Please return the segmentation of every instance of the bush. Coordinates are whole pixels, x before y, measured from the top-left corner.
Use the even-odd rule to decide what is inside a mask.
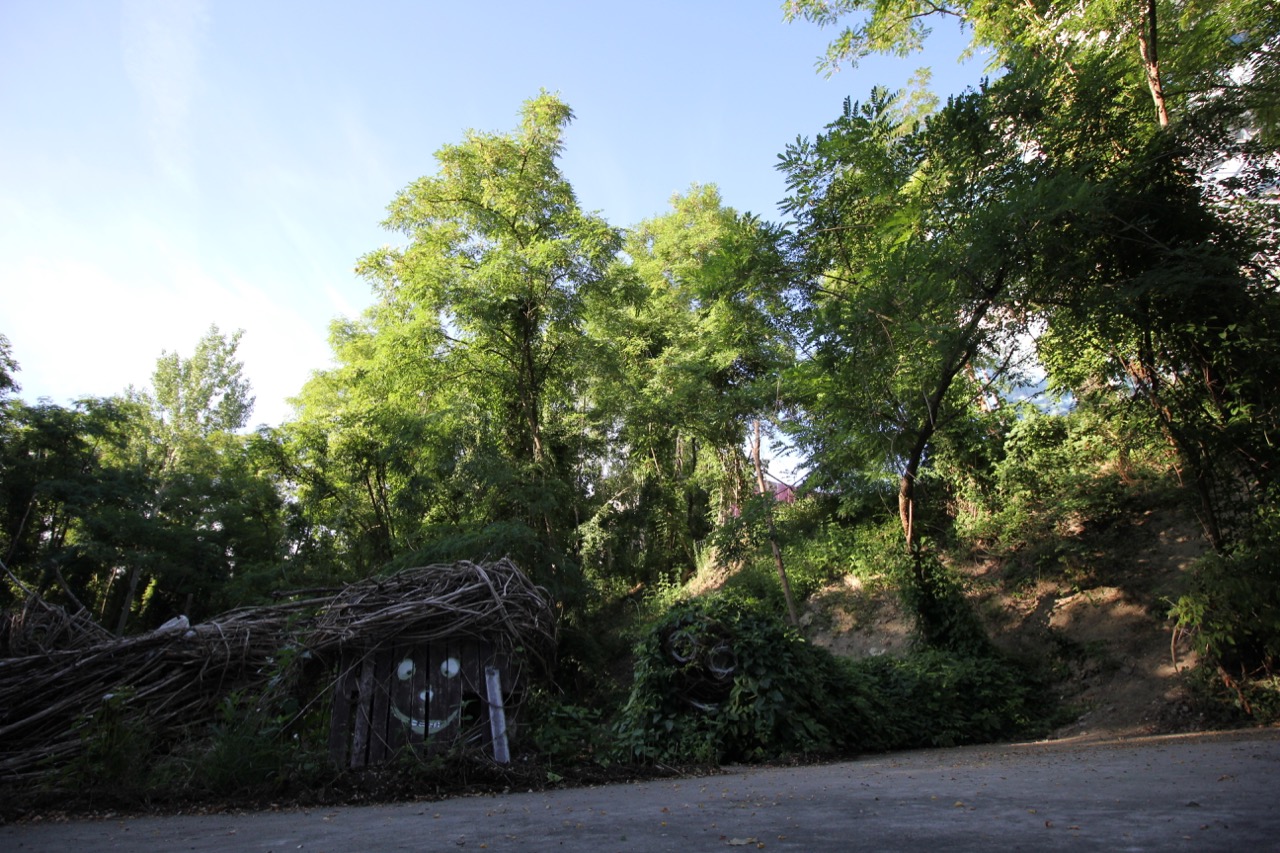
[[[1123,515],[1129,494],[1136,485],[1150,487],[1161,481],[1169,467],[1168,448],[1158,444],[1136,424],[1115,423],[1096,408],[1081,406],[1064,415],[1028,412],[1011,427],[1004,441],[1004,456],[993,468],[993,487],[981,495],[972,494],[971,511],[956,520],[961,534],[983,542],[999,542],[1004,548],[1040,547],[1057,541],[1078,524],[1108,524]]]
[[[1179,628],[1191,635],[1197,652],[1235,676],[1272,675],[1280,664],[1280,534],[1280,519],[1266,519],[1254,530],[1253,535],[1225,554],[1209,553],[1196,563],[1191,590],[1173,605],[1170,615],[1177,619]]]
[[[145,797],[150,788],[149,771],[157,756],[154,734],[148,720],[131,708],[132,690],[125,689],[103,697],[101,705],[84,719],[79,733],[85,747],[68,768],[65,778],[55,781],[54,787],[61,785],[85,797],[87,801],[107,805],[127,804]]]
[[[877,658],[846,662],[810,644],[762,607],[732,596],[722,595],[680,604],[649,631],[638,647],[633,689],[614,728],[621,759],[701,764],[773,758],[789,754],[827,754],[961,744],[1013,735],[1038,720],[1035,689],[1026,677],[1006,662],[992,657],[973,658],[938,650],[922,651],[904,659]]]

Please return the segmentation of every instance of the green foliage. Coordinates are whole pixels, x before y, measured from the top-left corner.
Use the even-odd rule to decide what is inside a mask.
[[[260,599],[285,562],[284,504],[273,473],[274,461],[260,437],[238,435],[252,403],[235,354],[239,335],[225,338],[214,329],[202,338],[190,360],[166,352],[155,370],[156,394],[131,389],[124,397],[80,400],[68,409],[46,402],[30,407],[17,400],[0,401],[0,547],[10,568],[29,587],[75,611],[86,609],[115,632],[155,626],[181,612],[195,620],[234,605]]]
[[[726,760],[755,758],[795,751],[814,752],[830,751],[846,737],[829,692],[836,687],[837,670],[833,659],[820,655],[774,618],[727,596],[679,605],[649,631],[636,650],[634,687],[615,727],[621,753],[645,760],[711,764]],[[715,685],[711,696],[697,694],[707,677],[705,655],[722,645],[732,649],[732,678]],[[686,652],[690,662],[679,664],[670,657],[671,637],[688,637],[709,647]]]
[[[795,218],[794,244],[810,277],[805,292],[808,356],[794,372],[795,403],[808,414],[790,430],[831,481],[854,480],[855,494],[878,482],[893,481],[892,503],[912,565],[907,580],[922,628],[931,642],[959,642],[958,599],[945,589],[946,579],[930,577],[939,562],[924,549],[924,538],[936,529],[939,504],[930,502],[927,486],[940,447],[960,447],[972,438],[991,385],[1017,377],[1022,339],[1031,332],[1026,307],[1034,280],[1028,273],[1038,246],[1060,217],[1059,181],[1023,152],[1004,128],[998,102],[983,91],[958,96],[928,121],[904,127],[898,97],[875,89],[866,104],[847,102],[842,115],[814,140],[799,139],[779,158],[791,194],[782,207]]]
[[[786,603],[778,580],[775,559],[765,545],[765,528],[761,521],[767,508],[776,514],[778,538],[794,595],[797,601],[803,601],[833,580],[851,574],[870,584],[887,583],[889,561],[901,558],[901,532],[896,523],[882,525],[849,523],[831,519],[829,506],[809,496],[792,503],[779,503],[769,496],[763,500],[774,502],[772,508],[756,497],[748,502],[740,515],[718,529],[710,540],[716,547],[718,559],[736,566],[724,581],[723,588],[738,597],[778,612],[785,612]],[[672,596],[666,604],[675,603]]]
[[[1169,614],[1177,620],[1179,629],[1190,635],[1198,652],[1233,676],[1245,681],[1251,676],[1274,676],[1280,666],[1280,515],[1273,502],[1269,502],[1253,522],[1250,536],[1242,540],[1225,553],[1210,553],[1201,558],[1195,566],[1193,588],[1174,603]]]
[[[324,725],[328,716],[312,712],[300,715],[297,700],[270,692],[252,696],[236,693],[223,698],[209,720],[195,720],[175,738],[158,739],[145,717],[135,713],[130,703],[132,692],[126,689],[103,698],[100,707],[85,717],[80,731],[86,747],[59,778],[51,780],[49,795],[72,793],[82,803],[130,807],[145,803],[171,803],[210,797],[251,800],[319,782],[334,772],[327,755]]]
[[[799,0],[786,6],[787,17],[848,26],[832,42],[827,63],[919,48],[931,17],[957,16],[970,26],[975,46],[991,47],[1002,76],[913,127],[878,92],[862,107],[852,106],[815,141],[800,140],[783,155],[800,249],[814,262],[812,357],[797,372],[794,388],[807,413],[798,431],[833,483],[876,465],[900,475],[901,518],[914,562],[912,591],[925,626],[934,605],[951,598],[930,575],[929,555],[910,541],[923,530],[942,536],[939,514],[916,492],[941,481],[962,534],[1056,557],[1068,530],[1082,523],[1104,523],[1121,513],[1137,467],[1158,456],[1152,434],[1177,451],[1173,465],[1198,496],[1200,516],[1215,547],[1231,554],[1235,539],[1250,536],[1245,518],[1279,471],[1274,439],[1280,419],[1273,389],[1280,383],[1274,205],[1262,204],[1275,179],[1274,108],[1256,109],[1275,77],[1276,19],[1269,4],[1254,0],[1190,7],[1160,1],[1126,7],[1113,4],[928,3]],[[1031,419],[995,430],[986,446],[974,441],[975,408],[990,404],[980,386],[1018,358],[1030,339],[1053,387],[1096,404],[1069,420]],[[1204,600],[1186,602],[1191,619],[1227,622],[1199,612]],[[1233,607],[1247,604],[1213,581]],[[1238,164],[1238,173],[1224,179],[1223,162]]]
[[[152,377],[153,391],[149,398],[171,446],[177,440],[198,437],[207,438],[217,432],[230,433],[245,427],[255,400],[249,395],[250,384],[243,374],[243,365],[236,356],[243,330],[236,331],[228,340],[214,324],[197,344],[192,357],[184,358],[177,352],[162,352]]]
[[[701,763],[769,758],[793,753],[822,754],[956,744],[1009,736],[1032,723],[1038,712],[1035,690],[1017,670],[996,658],[963,656],[934,649],[903,659],[877,658],[847,662],[811,645],[763,608],[727,594],[678,605],[653,627],[636,648],[635,685],[615,725],[615,738],[622,755],[651,761]]]
[[[241,797],[256,797],[278,793],[290,785],[307,784],[330,768],[324,738],[316,733],[316,720],[299,720],[297,703],[294,699],[272,702],[268,696],[250,697],[232,693],[219,704],[207,737],[187,747],[189,765],[187,786],[188,794]]]
[[[1188,685],[1196,708],[1206,727],[1226,729],[1247,726],[1274,726],[1280,722],[1280,675],[1262,672],[1247,677],[1235,676],[1215,666],[1203,664],[1188,672]]]
[[[530,721],[527,738],[537,755],[553,766],[586,762],[609,763],[610,733],[599,708],[588,708],[551,695],[545,691],[536,691],[526,701],[521,713]]]
[[[1051,551],[1059,541],[1084,525],[1104,526],[1120,518],[1135,493],[1152,494],[1162,488],[1174,460],[1149,419],[1141,418],[1132,406],[1116,405],[1120,412],[1102,410],[1094,403],[1079,404],[1063,415],[1025,408],[1003,441],[1003,456],[992,468],[989,488],[982,494],[976,494],[956,521],[959,534],[987,549],[1008,552],[1026,549],[1032,552]]]
[[[378,298],[361,319],[335,324],[331,336],[337,367],[314,376],[296,401],[299,417],[283,431],[282,461],[297,490],[305,544],[334,569],[359,578],[405,560],[510,554],[539,581],[566,594],[582,594],[576,569],[579,525],[594,514],[604,432],[592,392],[601,352],[585,332],[594,306],[614,300],[620,233],[598,216],[580,209],[558,163],[572,112],[559,98],[545,92],[522,105],[520,127],[507,135],[472,131],[436,152],[437,172],[410,183],[390,204],[384,226],[405,242],[369,252],[357,264]]]
[[[786,0],[783,6],[786,21],[801,19],[823,26],[840,28],[817,65],[829,74],[874,54],[905,56],[921,50],[933,23],[959,22],[971,38],[970,51],[989,51],[989,67],[1009,68],[1041,61],[1061,77],[1081,74],[1091,55],[1113,60],[1112,85],[1125,87],[1146,108],[1153,123],[1159,114],[1152,108],[1155,88],[1162,91],[1165,108],[1177,119],[1184,110],[1229,106],[1237,115],[1250,114],[1250,123],[1272,142],[1278,126],[1275,99],[1277,25],[1273,6],[1264,0],[1222,0],[1210,3],[1151,0],[1145,3],[1077,3],[1061,0],[1032,3],[972,0],[938,3],[927,0]]]
[[[19,370],[19,365],[12,355],[12,345],[5,334],[0,333],[0,401],[13,392],[21,389],[14,376]]]
[[[749,493],[742,450],[748,423],[771,409],[779,373],[793,358],[793,335],[787,298],[793,282],[774,227],[724,206],[715,186],[692,186],[687,194],[674,196],[669,213],[641,223],[628,233],[625,249],[629,263],[620,273],[620,298],[594,304],[588,325],[602,368],[595,387],[597,404],[610,440],[599,449],[604,453],[601,489],[605,499],[582,527],[584,564],[643,583],[690,570],[700,544],[747,504]],[[716,548],[738,543],[737,528],[716,537]]]
[[[810,553],[816,548],[819,552],[814,561],[819,566],[826,566],[824,573],[832,577],[852,575],[858,578],[865,587],[888,586],[895,577],[894,566],[902,562],[901,531],[895,518],[877,523],[867,522],[853,524],[846,522],[830,522],[823,526],[821,536],[808,540],[806,552]]]
[[[992,654],[993,650],[984,628],[965,595],[961,579],[942,562],[934,552],[926,551],[909,560],[904,559],[897,564],[899,594],[908,611],[915,615],[917,634],[925,648],[953,653],[965,657],[983,658]]]
[[[87,715],[79,731],[85,747],[68,768],[61,784],[106,803],[128,803],[145,795],[149,791],[151,769],[157,757],[156,745],[145,718],[136,714],[130,706],[131,691],[126,689],[103,697],[99,706]]]

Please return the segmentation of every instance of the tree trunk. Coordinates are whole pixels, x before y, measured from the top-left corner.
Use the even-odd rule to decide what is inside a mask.
[[[1159,64],[1157,14],[1156,0],[1146,0],[1146,8],[1138,32],[1139,49],[1148,83],[1161,127],[1168,127],[1170,121]]]
[[[768,528],[768,535],[777,570],[787,607],[789,620],[792,626],[798,626],[798,617],[783,559],[777,537],[773,514],[772,498],[766,506],[766,516]],[[754,421],[754,434],[752,448],[752,454],[759,496],[765,500],[766,487],[760,453],[761,435],[760,419]]]
[[[134,565],[130,570],[129,580],[115,631],[116,636],[123,636],[134,600],[141,572],[140,566]]]

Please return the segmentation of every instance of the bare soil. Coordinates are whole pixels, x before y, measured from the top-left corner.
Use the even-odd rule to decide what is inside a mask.
[[[1167,611],[1188,584],[1191,563],[1207,549],[1196,522],[1176,507],[1140,512],[1095,529],[1076,528],[1052,552],[980,558],[951,566],[965,578],[968,595],[997,645],[1010,654],[1049,665],[1062,703],[1076,716],[1052,734],[1052,738],[1117,738],[1201,730],[1210,725],[1193,701],[1187,674],[1198,662],[1185,637],[1177,636]],[[903,655],[913,643],[913,625],[893,590],[849,575],[813,596],[801,621],[809,640],[842,656]]]

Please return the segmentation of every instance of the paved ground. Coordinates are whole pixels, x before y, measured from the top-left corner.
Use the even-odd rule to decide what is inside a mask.
[[[727,848],[810,851],[821,850],[1134,850],[1280,850],[1280,729],[1096,743],[1058,742],[901,753],[830,765],[780,769],[745,769],[722,776],[604,787],[377,806],[193,817],[146,817],[53,824],[33,823],[0,827],[0,851],[253,851],[508,850],[531,851],[697,851]]]

